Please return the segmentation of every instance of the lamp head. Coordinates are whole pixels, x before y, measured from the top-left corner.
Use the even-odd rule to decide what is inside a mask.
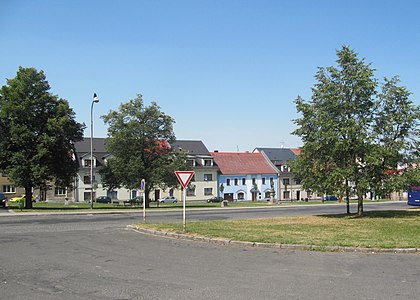
[[[98,98],[96,93],[94,93],[93,100],[93,102],[98,103],[99,102],[99,98]]]

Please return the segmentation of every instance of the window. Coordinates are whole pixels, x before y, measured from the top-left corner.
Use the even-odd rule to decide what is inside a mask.
[[[16,193],[16,190],[14,186],[10,185],[3,185],[3,193]]]
[[[300,185],[301,184],[301,180],[296,178],[294,179],[295,183],[296,184]]]
[[[290,179],[288,178],[283,178],[283,184],[285,185],[289,185],[290,183]]]
[[[246,179],[244,178],[242,178],[242,185],[246,185]]]
[[[112,199],[117,199],[117,191],[107,191],[107,196],[111,198]],[[131,198],[137,197],[135,196]]]
[[[270,195],[270,191],[266,191],[265,194],[265,199],[270,199],[271,198]]]
[[[62,195],[66,195],[66,188],[60,187],[55,187],[55,195],[62,196]]]
[[[84,184],[91,184],[90,180],[90,176],[89,175],[85,175],[83,179]],[[95,182],[95,176],[93,176],[93,182]]]
[[[256,183],[256,178],[252,178],[252,184],[255,185]]]
[[[204,159],[204,166],[212,166],[212,160],[210,159]]]
[[[226,185],[229,186],[230,186],[231,182],[231,181],[228,177],[226,180]]]
[[[283,199],[290,199],[290,191],[283,191]]]
[[[188,159],[187,161],[187,165],[191,167],[194,167],[195,165],[195,160],[191,159]]]
[[[212,174],[204,174],[204,181],[212,181],[213,179],[212,178]]]
[[[90,167],[91,165],[92,160],[90,159],[84,159],[84,167]]]
[[[84,201],[86,202],[90,202],[91,200],[91,192],[84,192]],[[93,199],[95,199],[95,197],[96,193],[93,193]]]
[[[244,200],[244,197],[246,195],[242,192],[240,192],[237,194],[238,200]]]
[[[189,184],[187,187],[186,194],[187,192],[187,196],[194,196],[196,195],[195,190],[196,190],[196,186],[194,185]]]
[[[204,188],[204,195],[209,196],[209,195],[213,195],[213,188]]]
[[[238,178],[235,178],[234,181],[234,185],[237,186],[238,184]]]
[[[265,185],[266,183],[266,179],[264,176],[262,179],[262,184]]]

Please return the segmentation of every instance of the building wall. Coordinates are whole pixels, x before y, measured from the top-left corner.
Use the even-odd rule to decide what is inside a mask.
[[[248,175],[219,175],[218,179],[218,183],[219,189],[222,183],[224,187],[223,193],[220,192],[219,196],[223,197],[226,199],[236,201],[252,201],[252,190],[254,186],[253,181],[254,177],[259,192],[256,200],[270,199],[267,193],[271,190],[270,179],[271,177],[273,179],[274,189],[276,192],[278,189],[278,178],[277,174],[252,174]],[[274,198],[278,199],[277,191]],[[241,194],[244,196],[242,200]]]

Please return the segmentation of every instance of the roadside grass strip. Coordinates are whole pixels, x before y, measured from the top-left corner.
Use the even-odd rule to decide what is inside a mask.
[[[363,216],[342,214],[336,215],[266,218],[267,219],[232,220],[189,222],[187,226],[187,233],[190,237],[214,239],[221,239],[226,241],[245,242],[254,244],[281,245],[291,245],[304,246],[313,250],[341,250],[347,247],[369,249],[400,249],[402,253],[409,248],[411,253],[420,251],[420,209],[415,209],[404,210],[373,212],[365,212]],[[134,228],[174,235],[175,234],[183,235],[181,223],[142,223],[131,226]]]

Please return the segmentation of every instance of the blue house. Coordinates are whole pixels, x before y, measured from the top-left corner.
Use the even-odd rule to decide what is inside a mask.
[[[261,153],[239,152],[212,152],[211,154],[220,171],[218,177],[219,196],[230,201],[270,200],[270,190],[278,191],[278,169]],[[278,199],[276,194],[273,199]]]

